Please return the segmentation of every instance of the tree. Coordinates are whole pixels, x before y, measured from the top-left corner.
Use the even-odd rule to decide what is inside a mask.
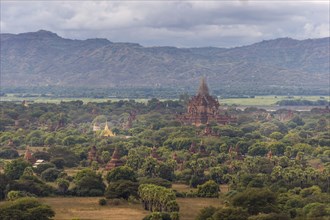
[[[233,197],[232,202],[234,206],[238,206],[247,209],[248,213],[254,215],[260,213],[258,212],[266,213],[270,213],[278,210],[275,207],[276,196],[275,193],[274,193],[268,189],[264,188],[263,189],[257,188],[249,188],[244,191],[240,193],[239,193]]]
[[[31,167],[26,167],[23,173],[23,176],[33,176],[34,175],[33,168]]]
[[[23,176],[25,175],[21,176],[19,180],[16,180],[12,182],[11,183],[8,190],[25,191],[38,196],[47,196],[52,193],[53,193],[54,189],[50,186],[46,184],[38,178],[35,176]]]
[[[212,206],[208,206],[210,207],[205,207],[202,209],[201,209],[196,218],[196,220],[206,220],[211,219],[212,216],[217,210],[218,209]]]
[[[218,184],[220,184],[224,182],[224,177],[223,179],[224,173],[224,168],[220,166],[216,166],[218,167],[214,167],[210,168],[210,175],[211,179],[217,183]]]
[[[141,168],[141,171],[143,176],[152,177],[157,177],[159,168],[159,165],[157,160],[151,157],[147,157],[149,158],[146,158],[144,163],[143,164]]]
[[[329,218],[330,212],[330,206],[329,204],[317,203],[309,203],[311,204],[307,204],[303,209],[303,213],[305,217],[306,216],[309,219],[317,219],[319,218],[328,216]]]
[[[13,149],[4,149],[0,151],[0,158],[7,159],[13,159],[19,157],[19,155],[17,151]]]
[[[106,163],[111,159],[111,155],[110,155],[109,151],[103,151],[101,155],[103,162]]]
[[[34,198],[30,198],[24,197],[26,198],[20,198],[14,201],[10,201],[0,205],[0,219],[5,220],[36,220],[34,219],[46,220],[50,219],[55,216],[55,212],[52,210],[50,206],[42,204],[35,199]]]
[[[135,182],[137,181],[136,176],[137,178],[135,171],[134,173],[133,169],[127,166],[119,166],[121,167],[117,167],[109,171],[106,176],[106,181],[107,179],[108,183],[115,182],[119,180],[129,180],[133,182]]]
[[[210,198],[214,197],[218,197],[219,195],[219,186],[215,181],[211,180],[208,181],[201,185],[198,185],[197,188],[198,189],[197,194],[200,197],[210,197]]]
[[[160,163],[159,165],[159,169],[158,171],[159,175],[158,175],[159,177],[167,180],[172,181],[174,177],[174,168],[171,164],[167,163]]]
[[[55,168],[55,165],[51,163],[47,162],[46,163],[42,163],[38,165],[36,165],[38,166],[34,168],[34,171],[35,173],[40,175],[42,172],[50,168]]]
[[[76,185],[74,189],[77,195],[80,196],[100,196],[104,194],[105,186],[103,182],[102,176],[101,174],[97,174],[96,172],[89,169],[85,169],[80,171],[79,171],[74,178],[74,181]]]
[[[138,193],[140,197],[145,209],[147,210],[154,211],[168,211],[173,210],[173,202],[171,201],[175,200],[175,194],[172,189],[168,189],[164,187],[158,186],[151,184],[141,184],[138,189]],[[178,210],[178,205],[177,208]]]
[[[57,187],[58,185],[58,190],[60,194],[64,194],[66,193],[68,189],[70,184],[68,180],[67,182],[67,180],[62,178],[58,178],[56,181]]]
[[[64,147],[52,147],[51,149],[50,147],[48,151],[53,158],[62,158],[64,159],[64,163],[63,165],[67,167],[73,167],[77,165],[79,161],[79,159],[77,155],[76,155],[71,151],[68,148]]]
[[[130,149],[128,153],[126,164],[128,166],[135,170],[136,170],[140,169],[145,160],[144,158],[148,156],[150,153],[150,148],[142,146],[143,147],[134,148]]]
[[[64,167],[64,159],[59,157],[51,159],[50,163],[54,164],[55,165],[57,169],[63,169]]]
[[[259,142],[254,144],[249,148],[248,153],[249,155],[254,156],[264,156],[268,151],[266,147],[266,144],[265,143],[261,143]]]
[[[105,192],[105,196],[107,199],[122,198],[127,200],[130,196],[132,196],[137,197],[138,193],[138,189],[139,185],[137,182],[133,182],[129,180],[117,180],[119,181],[111,182],[110,183]]]
[[[249,216],[245,209],[234,207],[220,207],[222,208],[218,208],[216,212],[213,214],[211,219],[214,220],[247,220],[248,216]]]
[[[139,183],[142,184],[152,184],[165,187],[167,188],[171,188],[172,186],[172,182],[161,178],[156,177],[156,178],[141,177],[140,179],[139,177]]]
[[[58,177],[61,171],[55,168],[49,168],[45,170],[41,173],[41,178],[46,181],[49,182],[54,182]]]
[[[49,161],[51,157],[49,153],[44,151],[37,151],[39,152],[35,152],[33,155],[35,159],[41,159],[47,161]]]
[[[5,174],[1,173],[0,174],[0,200],[3,200],[5,198],[6,194],[7,183],[8,184],[9,184],[9,180],[7,176]]]
[[[25,168],[31,166],[29,163],[22,159],[18,159],[14,160],[9,163],[5,164],[4,171],[6,176],[13,180],[14,179],[19,179],[24,172]]]

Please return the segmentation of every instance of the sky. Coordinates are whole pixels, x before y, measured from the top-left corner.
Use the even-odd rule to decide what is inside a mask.
[[[205,47],[209,46],[220,47],[232,47],[246,45],[265,40],[287,37],[301,40],[303,39],[329,37],[329,16],[330,6],[329,0],[311,0],[307,1],[297,0],[242,0],[202,1],[151,1],[49,1],[17,1],[1,0],[1,33],[13,33],[34,32],[42,29],[57,33],[61,37],[73,39],[106,38],[113,42],[127,42],[138,43],[144,46]]]

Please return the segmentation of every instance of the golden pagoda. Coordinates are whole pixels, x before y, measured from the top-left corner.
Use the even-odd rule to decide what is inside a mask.
[[[106,123],[103,133],[103,137],[112,137],[116,136],[109,128],[107,122]]]

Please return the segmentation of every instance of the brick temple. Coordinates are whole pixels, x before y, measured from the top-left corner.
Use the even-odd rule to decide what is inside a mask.
[[[202,79],[196,96],[193,96],[190,100],[187,106],[187,112],[177,116],[178,120],[183,124],[188,124],[197,126],[197,127],[208,124],[212,122],[216,122],[217,124],[221,124],[225,125],[237,121],[236,118],[221,112],[220,105],[217,99],[213,97],[209,94],[209,90],[204,76]]]

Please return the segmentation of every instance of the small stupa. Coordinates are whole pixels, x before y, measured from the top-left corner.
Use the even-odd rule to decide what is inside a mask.
[[[33,156],[32,153],[29,148],[29,146],[27,146],[26,149],[24,156],[24,159],[29,162],[33,164],[33,162],[34,164],[36,160]]]

